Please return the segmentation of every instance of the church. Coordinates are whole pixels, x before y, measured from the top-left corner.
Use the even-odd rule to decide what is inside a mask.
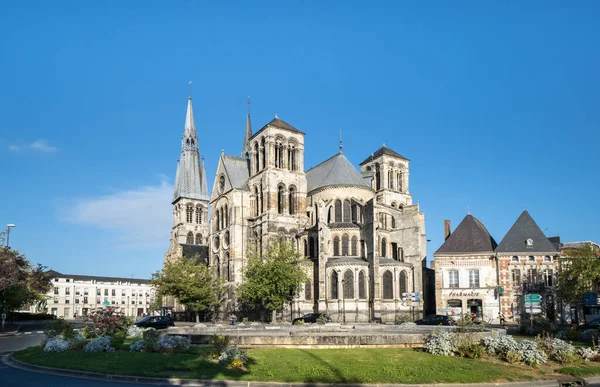
[[[177,168],[173,200],[173,223],[170,245],[164,259],[198,255],[227,283],[226,300],[219,310],[222,316],[236,315],[242,319],[235,289],[243,280],[243,272],[249,250],[255,248],[262,253],[272,241],[282,239],[294,245],[307,259],[306,271],[309,279],[291,303],[284,307],[282,317],[287,320],[314,312],[326,313],[339,322],[393,321],[401,314],[413,313],[415,318],[422,316],[423,270],[426,258],[425,216],[413,201],[409,189],[409,160],[385,145],[366,156],[357,169],[343,154],[341,141],[338,152],[307,171],[304,164],[305,133],[276,116],[257,131],[253,131],[248,110],[245,132],[240,131],[240,138],[243,142],[239,155],[220,154],[212,191],[208,189],[204,162],[199,155],[199,145],[190,96],[188,100],[180,159]]]

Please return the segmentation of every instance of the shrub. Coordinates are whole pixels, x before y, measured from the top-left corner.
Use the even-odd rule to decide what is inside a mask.
[[[221,335],[213,335],[209,341],[209,349],[210,355],[214,358],[218,358],[228,347],[230,342],[228,337]]]
[[[436,355],[447,356],[453,356],[456,349],[456,336],[452,333],[445,331],[439,331],[431,334],[427,336],[425,341],[424,348],[426,352]]]
[[[111,336],[104,336],[99,338],[93,339],[85,345],[85,352],[114,352],[115,348],[111,346]]]
[[[576,355],[574,346],[567,342],[557,338],[545,337],[538,339],[539,345],[544,351],[548,356],[551,359],[560,363],[568,363],[572,362],[576,360]]]
[[[461,357],[469,358],[474,359],[478,359],[482,357],[485,352],[484,347],[480,343],[474,342],[468,342],[464,342],[459,344],[456,349],[457,354]]]
[[[406,313],[402,313],[402,314],[397,315],[395,319],[395,324],[398,325],[405,323],[413,322],[413,320],[410,314]]]
[[[506,353],[504,357],[507,362],[512,364],[516,363],[520,363],[522,361],[522,357],[520,353],[519,352],[514,350],[510,350],[510,351]]]
[[[504,335],[491,335],[482,339],[481,342],[487,353],[492,355],[496,355],[510,363],[515,363],[522,362],[530,366],[536,367],[543,363],[545,363],[547,359],[546,353],[538,349],[536,341],[524,340],[520,342],[516,342],[512,336]]]
[[[117,350],[121,349],[125,341],[126,337],[125,333],[122,331],[116,331],[111,337],[111,342],[113,347]]]
[[[83,339],[85,340],[81,340],[73,341],[70,345],[69,350],[74,351],[80,351],[84,350],[84,349],[87,344],[87,340]]]
[[[576,352],[584,361],[588,361],[593,360],[597,357],[599,353],[598,350],[590,348],[581,348]]]
[[[188,350],[191,344],[190,340],[188,338],[181,336],[162,336],[156,343],[153,348],[154,351],[162,353],[167,353],[184,352]]]
[[[156,329],[152,328],[145,329],[142,335],[144,344],[147,350],[148,349],[153,349],[156,344],[160,336],[160,334]]]
[[[580,340],[586,342],[598,342],[599,337],[598,332],[597,330],[593,329],[587,329],[580,333]]]
[[[84,338],[88,339],[92,339],[97,337],[97,334],[95,328],[92,326],[88,325],[84,327],[82,333]]]
[[[518,343],[518,350],[521,355],[523,363],[524,363],[530,366],[537,367],[541,364],[546,362],[547,358],[546,353],[538,349],[537,343],[533,341],[528,340],[524,340]]]
[[[113,308],[110,307],[105,309],[94,312],[90,315],[94,325],[98,337],[99,336],[110,336],[117,331],[122,331],[126,332],[128,327],[133,324],[131,318],[121,315]]]
[[[316,320],[317,324],[321,324],[322,325],[327,323],[327,317],[326,319],[325,315],[321,314]]]
[[[128,328],[126,333],[127,337],[132,337],[139,338],[143,337],[143,334],[144,330],[134,325]]]
[[[247,363],[247,357],[246,353],[239,350],[237,343],[232,345],[228,346],[224,352],[222,352],[218,359],[221,364],[229,366],[234,367],[234,363],[239,366],[235,368],[240,368]],[[241,366],[239,365],[241,361]]]
[[[142,340],[138,340],[130,345],[130,349],[129,347],[130,352],[142,352],[145,348],[144,341]]]
[[[511,351],[518,351],[518,344],[512,336],[504,335],[493,334],[483,338],[481,342],[487,353],[493,355],[498,355],[501,357],[506,358],[506,354]]]
[[[68,340],[74,338],[76,334],[70,322],[67,321],[62,318],[59,318],[47,324],[47,327],[45,331],[46,336],[49,338],[55,337],[59,335],[62,335],[64,339]]]
[[[242,320],[243,323],[246,324],[250,321],[248,319],[247,317],[243,317]]]
[[[467,314],[460,315],[455,321],[454,319],[454,324],[457,328],[457,332],[463,332],[482,331],[485,326],[481,323],[478,324],[474,322],[471,315]]]
[[[70,343],[68,340],[64,340],[62,337],[56,336],[55,337],[49,338],[45,343],[43,350],[47,352],[63,352],[69,349]]]
[[[566,339],[570,341],[579,341],[581,338],[581,332],[578,330],[574,328],[568,328],[564,333]]]

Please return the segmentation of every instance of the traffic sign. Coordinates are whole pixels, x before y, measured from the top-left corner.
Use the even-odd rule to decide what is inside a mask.
[[[525,294],[525,302],[541,302],[542,297],[541,296],[540,294]]]
[[[594,292],[584,292],[584,305],[587,306],[593,306],[598,305],[598,293]]]
[[[106,301],[102,303],[104,304],[102,305],[106,306],[110,306],[110,302]]]
[[[526,302],[524,305],[524,306],[527,311],[531,308],[541,308],[541,302]]]

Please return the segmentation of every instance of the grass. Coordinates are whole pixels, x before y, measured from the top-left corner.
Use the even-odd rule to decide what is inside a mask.
[[[595,375],[600,375],[600,366],[596,365],[589,365],[585,366],[575,366],[563,367],[556,370],[556,372],[573,376],[578,377],[583,377]]]
[[[221,379],[252,381],[335,383],[413,383],[417,384],[497,382],[523,381],[549,378],[547,371],[519,365],[510,365],[506,363],[436,356],[412,349],[397,348],[353,349],[252,349],[248,351],[249,359],[247,371],[226,368],[206,358],[204,349],[193,347],[188,354],[131,353],[127,352],[97,353],[76,352],[48,353],[36,346],[14,354],[17,360],[37,365],[123,375],[162,377]]]

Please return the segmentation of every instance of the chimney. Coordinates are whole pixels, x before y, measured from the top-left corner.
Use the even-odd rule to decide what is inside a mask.
[[[444,220],[444,234],[445,240],[447,240],[451,234],[451,225],[450,220]]]

